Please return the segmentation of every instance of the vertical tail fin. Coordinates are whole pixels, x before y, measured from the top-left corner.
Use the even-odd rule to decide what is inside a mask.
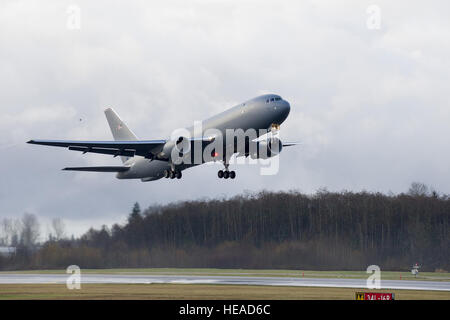
[[[104,111],[111,130],[113,136],[116,141],[133,141],[138,140],[137,136],[134,134],[120,118],[117,114],[112,108],[109,108]],[[121,157],[123,162],[125,162],[130,158],[126,157]]]
[[[138,140],[136,136],[127,126],[120,118],[117,114],[112,108],[109,108],[105,110],[105,114],[111,130],[114,138],[117,141],[129,141]]]

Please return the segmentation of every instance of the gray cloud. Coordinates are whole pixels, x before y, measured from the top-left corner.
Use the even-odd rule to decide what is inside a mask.
[[[123,221],[133,202],[138,200],[143,206],[180,200],[234,195],[246,191],[299,189],[308,193],[325,186],[332,190],[406,191],[411,181],[422,181],[446,193],[450,193],[449,166],[450,109],[447,90],[450,74],[450,24],[447,18],[448,2],[377,1],[381,11],[381,30],[368,30],[366,25],[368,1],[321,2],[275,1],[175,1],[168,2],[50,1],[44,6],[32,1],[16,1],[0,2],[0,106],[1,116],[0,217],[16,217],[26,211],[37,214],[42,220],[60,217],[69,223],[68,232],[80,233],[90,226]],[[104,108],[113,106],[140,138],[155,139],[168,137],[172,129],[189,125],[261,93],[277,92],[292,103],[291,115],[282,127],[282,136],[289,140],[303,140],[303,146],[284,150],[280,160],[281,168],[277,176],[260,176],[257,166],[237,166],[238,180],[222,181],[216,178],[217,165],[198,167],[187,171],[181,181],[162,180],[151,183],[115,180],[114,175],[60,172],[60,168],[73,165],[114,165],[119,160],[104,156],[80,154],[63,150],[26,145],[29,138],[81,139],[112,139],[103,114]],[[69,4],[77,4],[81,10],[81,30],[66,29]]]

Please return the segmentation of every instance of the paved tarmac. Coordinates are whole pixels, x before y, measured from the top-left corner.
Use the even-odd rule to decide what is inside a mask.
[[[211,284],[234,285],[254,285],[277,286],[295,286],[318,287],[359,288],[367,288],[365,279],[320,278],[268,277],[242,276],[202,276],[192,275],[188,276],[178,275],[136,275],[114,274],[85,274],[81,273],[81,284],[87,284],[91,283],[98,284],[150,284],[154,283],[161,284],[165,283],[180,284]],[[0,275],[0,284],[65,284],[70,274],[20,274],[6,273]],[[450,291],[450,281],[389,280],[381,280],[380,285],[381,289],[433,290],[434,291]]]

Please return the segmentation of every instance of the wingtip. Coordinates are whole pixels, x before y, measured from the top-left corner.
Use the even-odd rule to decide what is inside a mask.
[[[34,140],[30,140],[25,143],[32,144],[34,143]]]

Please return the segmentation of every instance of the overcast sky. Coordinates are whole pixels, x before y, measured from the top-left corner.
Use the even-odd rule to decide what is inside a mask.
[[[53,216],[63,218],[68,232],[78,235],[91,226],[124,222],[134,202],[138,201],[142,207],[182,200],[231,196],[245,191],[276,190],[297,190],[310,193],[324,186],[330,190],[404,192],[413,181],[421,181],[444,193],[450,193],[450,36],[450,1],[229,1],[78,1],[50,0],[42,1],[0,0],[0,153],[0,217],[19,217],[25,212],[36,214],[41,220],[43,234]],[[280,172],[274,176],[261,176],[256,166],[236,166],[237,178],[233,180],[219,180],[216,175],[219,165],[195,167],[184,172],[183,179],[143,183],[138,180],[118,181],[113,174],[61,172],[64,166],[117,165],[121,160],[103,155],[82,154],[62,149],[25,144],[28,139],[112,139],[111,134],[103,113],[104,108],[113,107],[141,139],[165,139],[176,128],[187,126],[260,94],[268,92],[279,94],[291,103],[291,113],[280,129],[283,140],[304,142],[302,146],[286,148],[280,158]]]

